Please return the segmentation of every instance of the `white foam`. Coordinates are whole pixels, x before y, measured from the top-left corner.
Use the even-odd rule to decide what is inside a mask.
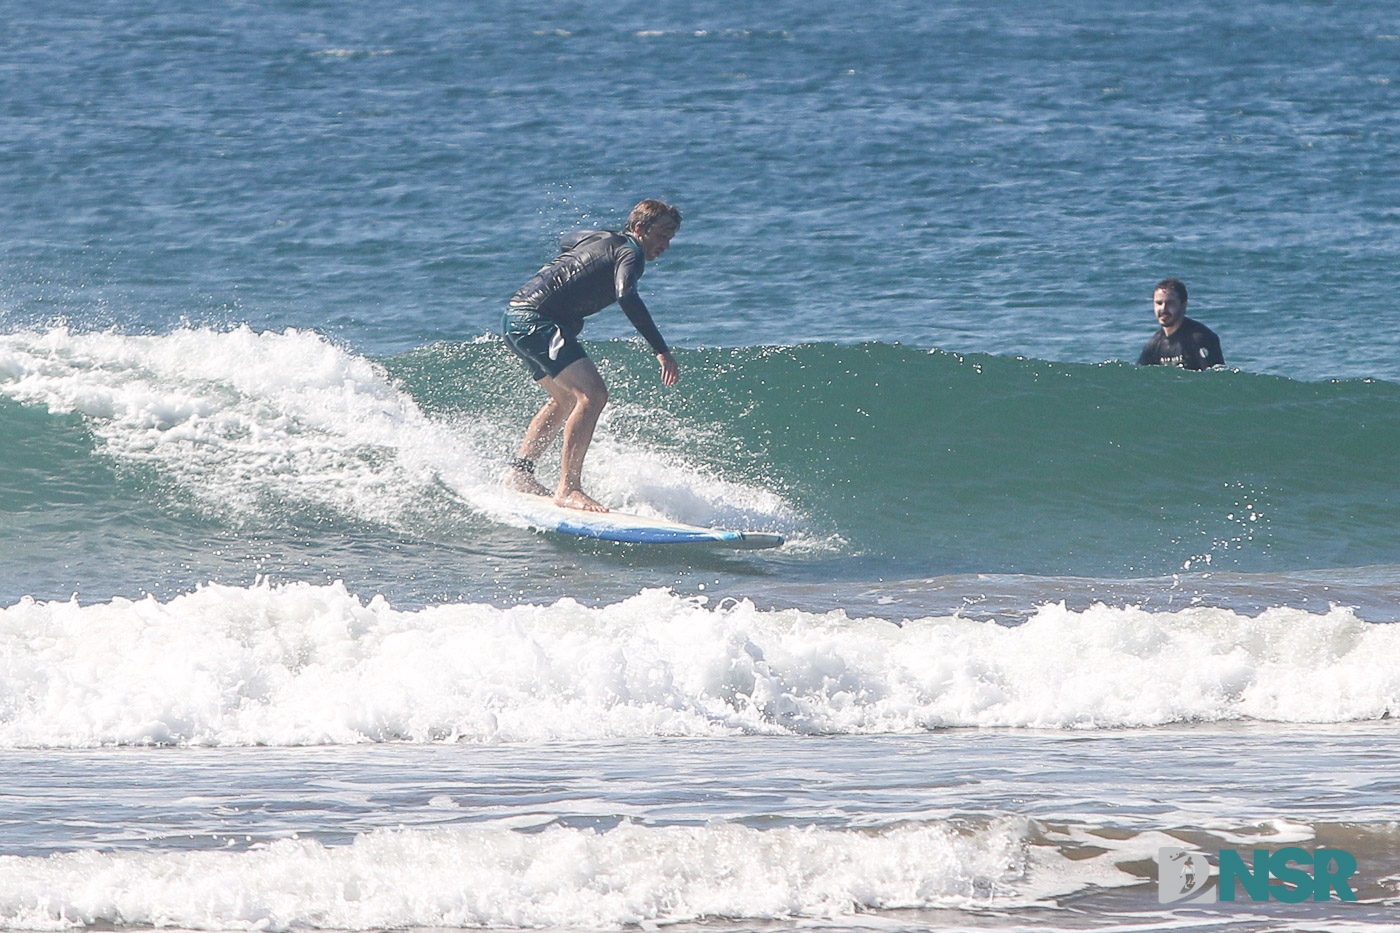
[[[1206,607],[1165,614],[1097,606],[1079,613],[1047,605],[1019,628],[955,618],[922,618],[899,627],[883,620],[760,609],[728,599],[719,606],[653,589],[613,605],[591,608],[566,599],[551,606],[454,604],[403,612],[377,597],[365,603],[339,586],[279,586],[208,586],[168,601],[117,599],[98,605],[26,600],[0,611],[0,746],[44,747],[142,743],[281,745],[394,741],[546,741],[646,736],[822,733],[885,734],[954,726],[1089,728],[1251,718],[1287,722],[1333,722],[1376,718],[1400,708],[1400,627],[1364,623],[1344,608],[1318,614],[1278,608],[1255,618]]]
[[[913,824],[876,831],[794,827],[759,830],[732,823],[654,827],[625,822],[605,832],[550,826],[533,833],[493,827],[370,832],[341,847],[293,838],[242,851],[78,852],[38,857],[0,857],[0,925],[7,929],[52,930],[103,924],[208,930],[369,929],[490,927],[615,929],[627,925],[707,919],[845,918],[861,911],[909,908],[972,908],[1023,904],[1082,888],[1087,873],[1081,863],[1070,872],[1053,850],[1030,851],[1023,821],[1006,820],[973,832],[936,824]]]
[[[432,479],[431,465],[407,454],[422,449],[424,419],[410,397],[395,388],[380,367],[307,332],[256,333],[245,326],[229,331],[187,329],[160,336],[133,336],[108,333],[72,333],[65,329],[0,336],[0,391],[20,401],[84,415],[104,453],[123,463],[151,467],[212,510],[229,517],[254,516],[270,498],[295,505],[321,506],[370,520],[392,521]]]
[[[328,509],[345,516],[397,527],[416,524],[410,517],[445,484],[479,512],[498,513],[497,491],[503,458],[513,453],[526,424],[503,428],[497,412],[480,412],[451,421],[426,417],[411,396],[398,387],[381,366],[307,331],[257,332],[245,326],[226,331],[192,327],[157,336],[72,332],[64,328],[0,335],[0,394],[56,412],[83,414],[103,453],[126,465],[154,470],[212,514],[240,522],[303,509]],[[684,521],[701,522],[741,517],[751,526],[792,529],[799,519],[780,497],[752,485],[727,481],[674,456],[655,456],[642,445],[601,438],[589,462],[589,478],[604,501]]]

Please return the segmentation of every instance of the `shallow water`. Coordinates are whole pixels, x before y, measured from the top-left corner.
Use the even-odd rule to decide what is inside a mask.
[[[1284,905],[1224,904],[1174,912],[1157,906],[1150,864],[1159,845],[1238,848],[1292,844],[1346,848],[1361,862],[1354,903],[1304,905],[1312,920],[1361,925],[1383,924],[1393,910],[1395,757],[1389,724],[1315,727],[1244,724],[1088,733],[951,730],[914,736],[634,740],[525,747],[456,745],[281,749],[168,749],[2,753],[6,772],[29,789],[8,800],[1,914],[13,923],[28,898],[48,897],[47,916],[90,923],[116,919],[199,929],[211,922],[283,928],[330,922],[343,927],[540,924],[576,928],[691,920],[719,929],[763,929],[775,922],[830,928],[940,929],[1011,925],[1040,929],[1273,928]],[[118,881],[95,898],[93,876]]]

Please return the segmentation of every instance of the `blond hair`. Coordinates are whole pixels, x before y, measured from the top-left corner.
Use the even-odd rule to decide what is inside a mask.
[[[656,222],[664,218],[669,218],[677,229],[682,219],[679,210],[673,206],[659,200],[647,199],[640,202],[631,210],[625,227],[626,231],[640,233]]]

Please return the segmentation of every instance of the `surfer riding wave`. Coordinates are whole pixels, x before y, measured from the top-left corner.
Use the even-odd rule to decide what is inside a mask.
[[[609,396],[598,369],[577,340],[584,319],[616,302],[658,357],[662,384],[671,387],[679,381],[679,368],[635,287],[647,264],[668,250],[682,217],[675,207],[650,198],[637,204],[631,211],[623,231],[585,230],[563,237],[560,255],[540,269],[510,300],[502,323],[506,344],[523,359],[533,378],[550,396],[532,420],[511,467],[508,482],[518,490],[548,497],[551,492],[535,478],[535,463],[563,428],[560,478],[552,497],[555,505],[604,513],[609,510],[583,491],[581,484],[582,467],[598,420]]]

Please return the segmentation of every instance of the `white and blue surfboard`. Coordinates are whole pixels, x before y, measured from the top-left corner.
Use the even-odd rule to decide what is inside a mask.
[[[508,510],[514,515],[540,530],[608,541],[647,544],[686,544],[739,549],[765,549],[782,545],[785,539],[780,533],[727,530],[693,525],[615,511],[601,513],[559,507],[546,497],[522,493],[510,493],[507,502]]]

